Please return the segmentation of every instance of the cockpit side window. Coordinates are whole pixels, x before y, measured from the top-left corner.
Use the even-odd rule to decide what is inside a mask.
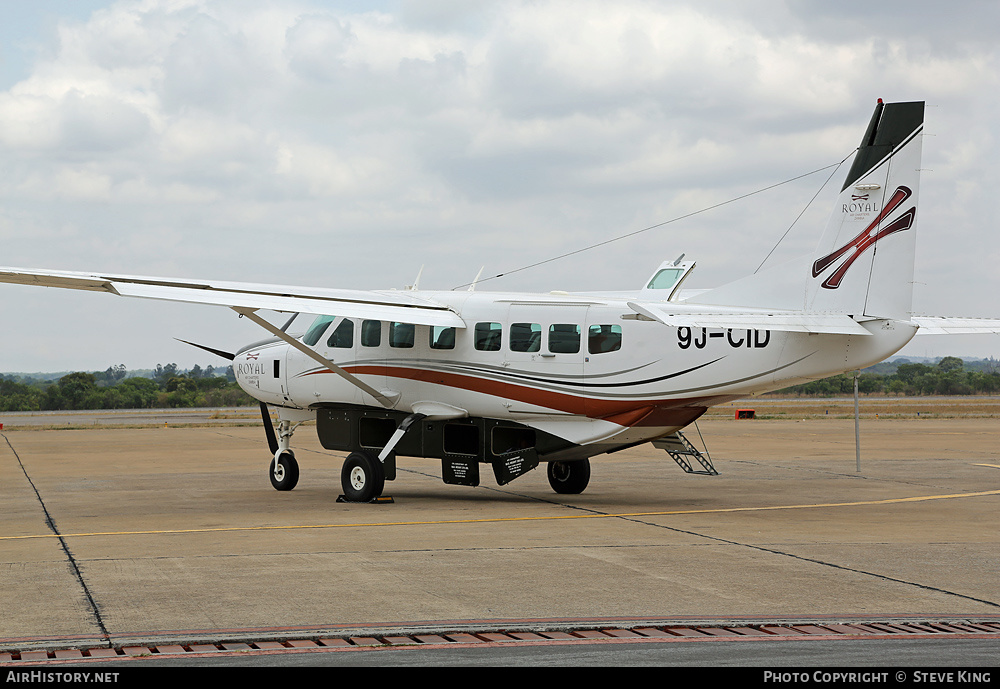
[[[352,320],[344,318],[333,331],[327,342],[327,346],[333,348],[353,348],[354,324]]]
[[[303,343],[309,346],[314,346],[319,340],[328,327],[330,323],[334,321],[336,316],[318,316],[303,337]]]

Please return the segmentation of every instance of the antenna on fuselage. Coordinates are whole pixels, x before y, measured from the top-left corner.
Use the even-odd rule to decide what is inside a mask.
[[[481,267],[475,278],[470,285],[468,291],[473,292],[476,286],[476,285],[480,278],[485,268],[485,266]]]
[[[414,291],[419,289],[419,281],[421,277],[423,269],[424,269],[424,265],[422,265],[419,270],[413,284],[405,287],[405,290]]]

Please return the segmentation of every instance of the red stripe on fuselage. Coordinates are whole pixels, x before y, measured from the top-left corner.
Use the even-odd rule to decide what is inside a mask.
[[[416,368],[369,365],[343,367],[353,375],[367,375],[410,380],[461,389],[567,413],[605,420],[624,426],[673,426],[686,425],[702,414],[708,406],[738,398],[733,396],[713,396],[679,399],[612,400],[584,397],[466,375]],[[311,374],[331,373],[326,368]]]

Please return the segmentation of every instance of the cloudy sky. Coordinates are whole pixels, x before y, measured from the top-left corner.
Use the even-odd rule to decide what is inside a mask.
[[[370,2],[235,0],[0,0],[0,265],[354,288],[402,288],[424,267],[420,287],[446,290],[471,281],[482,265],[487,277],[647,227],[839,162],[857,146],[876,101],[927,100],[914,310],[926,314],[1000,317],[1000,230],[997,225],[1000,176],[999,2],[744,2],[389,0]],[[699,263],[688,287],[712,287],[753,272],[801,212],[802,217],[769,261],[779,261],[812,249],[848,167],[821,190],[832,167],[769,191],[561,261],[484,283],[478,289],[528,290],[637,288],[660,261],[684,253]],[[221,363],[171,339],[175,336],[230,350],[266,334],[226,309],[124,299],[104,295],[0,284],[1,371],[101,370],[121,362],[130,368]],[[912,355],[1000,355],[1000,335],[977,338],[920,338],[903,351]]]

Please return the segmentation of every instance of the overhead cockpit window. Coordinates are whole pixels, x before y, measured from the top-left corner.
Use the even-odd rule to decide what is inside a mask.
[[[578,353],[580,350],[580,345],[581,329],[579,325],[573,324],[552,324],[549,330],[549,341],[548,348],[550,353]]]
[[[588,351],[592,354],[597,354],[617,351],[621,349],[622,339],[622,330],[620,325],[591,325],[589,329],[588,342]]]
[[[397,348],[411,348],[414,346],[415,334],[415,325],[403,323],[394,322],[390,324],[389,341],[390,347]]]
[[[659,271],[647,285],[647,289],[667,290],[673,287],[684,272],[682,268],[666,268]]]
[[[429,327],[429,334],[430,338],[429,342],[431,349],[454,349],[455,345],[456,328],[452,327],[436,326]]]
[[[327,346],[333,348],[353,348],[354,324],[350,319],[344,318],[334,329],[327,342]]]
[[[336,316],[318,316],[303,337],[303,343],[309,346],[314,346],[319,340],[328,327],[330,323],[335,320]]]
[[[510,350],[516,352],[539,352],[541,341],[541,328],[540,324],[534,323],[513,323],[510,327],[509,346]]]

